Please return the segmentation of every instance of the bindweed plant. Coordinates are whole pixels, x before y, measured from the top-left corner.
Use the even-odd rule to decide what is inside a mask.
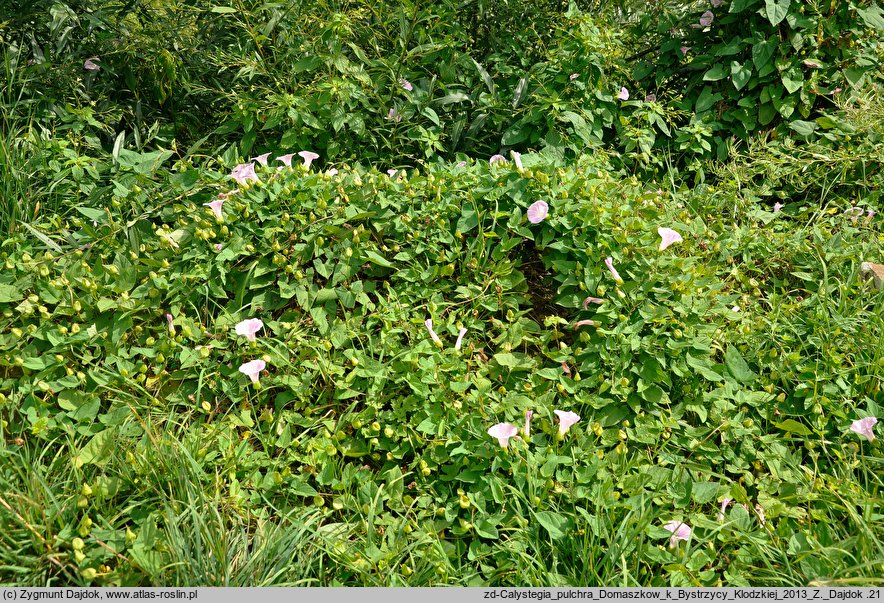
[[[600,154],[560,168],[538,153],[393,170],[329,163],[312,151],[280,150],[247,160],[233,147],[197,170],[188,159],[165,165],[172,154],[120,152],[113,201],[103,208],[80,206],[37,236],[7,239],[0,251],[0,423],[5,458],[1,492],[29,492],[0,500],[17,574],[34,583],[161,584],[283,583],[346,584],[603,584],[627,574],[632,585],[793,584],[841,579],[864,582],[880,568],[880,447],[871,418],[881,417],[882,295],[861,279],[859,261],[880,261],[880,217],[861,219],[799,203],[773,213],[732,188],[658,189],[618,172]],[[230,562],[222,573],[201,551],[246,550],[251,534],[269,544],[251,565]],[[54,511],[37,541],[28,529],[50,492]],[[294,543],[311,562],[295,563],[285,547]],[[37,466],[38,481],[27,481],[26,466]]]

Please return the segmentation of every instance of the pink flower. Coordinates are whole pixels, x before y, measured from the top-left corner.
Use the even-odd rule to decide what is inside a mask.
[[[630,95],[629,96],[629,92],[626,87],[621,87],[621,88],[617,96],[618,99],[624,101],[628,100]]]
[[[250,161],[256,161],[261,164],[265,166],[269,165],[268,164],[268,158],[270,154],[269,152],[268,152],[252,158],[251,157]]]
[[[664,528],[672,533],[669,546],[672,548],[676,547],[679,541],[686,541],[690,538],[692,531],[690,527],[682,522],[676,521],[673,520],[664,525]]]
[[[873,428],[877,423],[877,419],[874,417],[869,417],[860,419],[853,422],[850,427],[850,430],[859,435],[866,438],[867,440],[872,441],[875,439]]]
[[[521,160],[521,154],[515,151],[511,151],[511,155],[515,164],[517,168],[517,169],[522,170],[523,166]]]
[[[436,333],[433,329],[432,319],[427,319],[424,323],[432,339],[437,346],[442,348],[443,344],[442,342]]]
[[[508,448],[508,442],[510,438],[518,435],[518,428],[512,424],[506,423],[499,423],[488,429],[487,433],[498,440],[502,448]]]
[[[456,165],[455,167],[460,168],[466,167],[467,163],[466,161],[459,161]]]
[[[533,411],[527,409],[525,413],[525,419],[524,436],[527,440],[530,436],[530,426],[531,420],[533,416]]]
[[[327,173],[330,177],[331,176],[337,175],[339,173],[337,169],[336,168],[332,168],[327,171]]]
[[[467,332],[467,328],[461,328],[455,344],[455,350],[460,350],[462,345],[463,338]]]
[[[402,87],[404,89],[409,92],[413,90],[413,86],[407,79],[401,78],[400,77],[399,82],[399,83]]]
[[[645,96],[645,102],[654,102],[658,99],[657,98],[655,94],[652,93]]]
[[[539,200],[534,203],[528,208],[527,213],[528,220],[533,224],[537,224],[543,221],[548,215],[549,206],[546,202]]]
[[[498,162],[505,161],[504,155],[496,154],[489,159],[489,164],[493,165],[494,164]]]
[[[254,163],[244,163],[236,166],[231,173],[231,176],[241,185],[253,180],[258,180],[254,167]]]
[[[571,411],[564,411],[556,409],[554,412],[559,419],[559,435],[563,436],[567,433],[571,426],[578,422],[580,420],[580,416]]]
[[[239,322],[235,327],[235,331],[237,335],[245,336],[251,342],[257,341],[255,335],[264,327],[263,323],[260,319],[252,318]]]
[[[866,222],[870,221],[876,213],[874,210],[870,209],[869,209],[867,213]]]
[[[590,303],[593,303],[599,305],[603,304],[605,300],[590,296],[583,300],[583,308],[585,311]]]
[[[663,251],[669,246],[674,243],[684,241],[679,233],[672,229],[664,227],[659,227],[657,230],[662,239],[659,247],[659,251]]]
[[[219,220],[223,220],[222,206],[224,202],[224,199],[216,199],[209,203],[203,204],[204,206],[209,207],[215,216]]]
[[[220,252],[221,251],[223,247],[222,244],[219,243],[214,245],[215,249]]]
[[[721,4],[723,0],[711,0],[711,4],[713,8],[718,8]]]
[[[725,513],[727,508],[733,500],[727,497],[722,500],[720,511],[717,516],[718,521],[724,521],[725,517]]]
[[[571,371],[567,363],[563,361],[561,364],[561,366],[563,374],[570,377],[571,375]]]
[[[690,49],[691,48],[687,46],[683,46],[679,48],[683,56],[686,56]]]
[[[395,108],[390,108],[386,119],[394,121],[397,123],[401,121],[402,117]]]
[[[579,73],[573,73],[569,76],[569,80],[572,81],[577,78],[579,77]]]
[[[90,71],[96,71],[100,69],[100,66],[93,61],[98,60],[96,56],[86,60],[83,65],[83,69]]]
[[[309,151],[302,151],[297,154],[304,159],[304,166],[306,169],[310,169],[311,165],[314,160],[319,158],[319,155],[313,152]]]
[[[291,167],[292,158],[294,157],[294,153],[290,153],[277,157],[275,160],[280,161],[286,165],[286,166]]]
[[[784,206],[784,204],[780,202],[776,202],[773,207],[773,213],[778,213]]]
[[[243,364],[239,367],[239,371],[249,377],[253,384],[258,384],[260,374],[266,367],[266,363],[262,360],[254,360]]]
[[[705,11],[699,20],[699,25],[703,27],[707,27],[711,26],[714,18],[714,14],[710,11]]]
[[[388,175],[391,179],[396,175],[397,171],[396,169],[388,169],[387,172]]]
[[[843,89],[841,87],[837,87],[833,90],[832,90],[831,94],[837,94],[841,92],[842,92]]]
[[[592,326],[596,327],[600,326],[600,323],[596,321],[586,319],[588,320],[582,320],[575,323],[574,328],[575,330],[582,326]]]
[[[613,258],[609,256],[605,260],[605,264],[612,275],[616,283],[621,284],[623,283],[623,279],[620,276],[618,272],[613,265]]]
[[[176,332],[175,329],[173,322],[173,316],[169,313],[165,313],[165,317],[167,321],[168,329],[170,333],[170,335],[174,336]]]
[[[846,214],[850,214],[851,221],[855,223],[858,218],[864,214],[863,209],[859,207],[852,207],[847,209],[844,213]]]

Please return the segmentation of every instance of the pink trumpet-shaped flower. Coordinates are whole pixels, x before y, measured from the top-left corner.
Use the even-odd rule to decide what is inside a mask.
[[[244,184],[251,180],[259,180],[254,167],[254,163],[244,163],[236,166],[231,173],[231,176],[240,184]]]
[[[503,155],[499,154],[496,154],[489,158],[489,164],[493,165],[494,163],[505,161],[505,159]]]
[[[520,153],[515,151],[511,151],[511,155],[515,164],[517,168],[517,169],[521,170],[523,169],[523,165],[521,159],[521,155]]]
[[[605,260],[605,264],[612,275],[614,279],[618,284],[622,284],[623,280],[620,276],[618,272],[613,265],[613,258],[609,256]]]
[[[388,175],[391,179],[396,175],[397,171],[396,169],[388,169],[387,172]]]
[[[663,251],[669,246],[674,243],[683,241],[681,235],[673,229],[663,227],[657,228],[657,230],[662,239],[659,247],[659,251]]]
[[[402,87],[404,89],[409,92],[413,90],[413,86],[407,79],[401,78],[400,77],[399,82],[399,83]]]
[[[670,548],[674,548],[679,541],[686,541],[690,538],[692,531],[690,527],[685,523],[673,520],[664,525],[664,528],[672,533],[670,540]]]
[[[572,73],[571,75],[570,73],[569,80],[572,81],[577,78],[579,77],[579,73]]]
[[[875,417],[867,417],[855,421],[850,425],[850,430],[859,435],[866,438],[867,440],[872,441],[875,439],[873,428],[878,422]]]
[[[204,206],[209,207],[215,216],[219,220],[223,220],[222,206],[224,202],[224,199],[216,199],[209,203],[204,204]]]
[[[722,501],[721,505],[720,510],[717,516],[718,521],[724,521],[725,515],[726,510],[732,501],[733,499],[725,497]]]
[[[310,169],[311,165],[314,160],[319,158],[319,155],[313,152],[309,151],[302,151],[297,154],[304,159],[304,166],[306,169]]]
[[[599,305],[603,304],[606,300],[599,298],[590,296],[583,299],[583,310],[587,310],[589,304],[591,303]]]
[[[289,153],[284,155],[276,157],[276,161],[280,161],[286,166],[291,167],[292,160],[295,154],[293,153]]]
[[[443,346],[442,342],[436,333],[433,329],[433,324],[432,319],[427,319],[424,323],[431,337],[435,344],[439,347]]]
[[[254,385],[259,382],[260,373],[266,368],[266,363],[262,360],[254,360],[243,364],[239,367],[239,371],[249,377]]]
[[[703,27],[707,27],[711,26],[714,18],[714,14],[710,11],[705,11],[699,20],[699,25]]]
[[[387,119],[398,123],[401,121],[402,117],[395,108],[390,108],[388,112]]]
[[[215,249],[220,252],[223,248],[223,245],[219,243],[214,245]]]
[[[549,208],[548,204],[541,200],[539,200],[532,204],[527,211],[527,218],[533,225],[541,222],[547,217]]]
[[[176,332],[175,329],[173,322],[173,316],[169,313],[165,313],[165,317],[167,321],[168,329],[171,335],[174,336]]]
[[[554,412],[559,419],[559,435],[563,436],[567,433],[571,426],[578,422],[580,420],[580,416],[571,411],[564,411],[556,409]]]
[[[645,97],[645,102],[654,102],[658,99],[657,98],[655,94],[651,93],[652,94],[647,94]]]
[[[855,223],[858,218],[864,214],[863,209],[859,207],[854,206],[847,209],[844,213],[850,215],[851,221]]]
[[[780,202],[776,202],[773,207],[773,213],[778,213],[784,206],[784,204]]]
[[[596,327],[600,326],[600,323],[594,320],[585,319],[587,320],[582,320],[575,323],[574,328],[575,330],[583,326],[592,326]]]
[[[533,416],[533,410],[526,410],[525,415],[525,419],[524,436],[526,439],[530,438],[530,426],[531,420]]]
[[[268,159],[270,155],[270,153],[268,152],[252,158],[251,157],[250,161],[256,161],[261,164],[265,166],[269,165],[268,164]]]
[[[621,87],[621,88],[617,96],[618,99],[624,101],[628,100],[630,96],[628,91],[626,87]]]
[[[467,333],[467,329],[465,328],[461,328],[455,344],[455,350],[460,350],[462,345],[463,339],[466,333]]]
[[[457,163],[455,167],[460,168],[466,167],[467,163],[465,160],[462,160]]]
[[[502,448],[508,448],[508,442],[510,438],[517,436],[518,432],[518,428],[516,426],[509,423],[499,423],[488,429],[487,433],[498,440]]]
[[[327,171],[327,173],[330,177],[331,176],[337,175],[339,172],[336,168],[332,168]]]
[[[870,222],[876,213],[874,210],[870,209],[867,211],[866,222]]]
[[[562,367],[563,374],[569,377],[571,376],[571,371],[567,363],[563,361],[561,364],[561,369]]]
[[[256,335],[264,326],[262,320],[255,318],[240,321],[235,327],[235,331],[237,335],[245,336],[248,340],[252,342],[256,341]]]
[[[723,0],[711,0],[711,4],[713,8],[717,8],[721,5]]]
[[[681,48],[680,46],[680,51],[684,57],[685,56],[686,56],[690,49],[691,48],[687,46],[683,46]]]
[[[84,61],[83,67],[85,70],[92,71],[96,71],[100,69],[100,66],[93,61],[97,60],[97,57],[93,57]]]

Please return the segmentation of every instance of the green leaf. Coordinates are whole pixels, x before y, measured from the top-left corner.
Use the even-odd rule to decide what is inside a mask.
[[[455,93],[450,93],[432,102],[435,104],[441,106],[457,103],[464,102],[468,102],[472,99],[466,94],[461,92],[453,92]]]
[[[716,102],[722,98],[721,94],[713,93],[711,87],[706,86],[701,92],[697,99],[695,109],[696,113],[701,113],[711,108],[714,104]]]
[[[722,64],[716,64],[704,74],[703,79],[705,81],[716,81],[726,78],[730,73],[728,67]]]
[[[497,528],[492,522],[485,518],[482,518],[475,522],[476,534],[483,538],[494,539],[499,539],[499,534]]]
[[[478,71],[490,94],[493,96],[495,90],[493,80],[483,66],[474,59],[471,59]]]
[[[80,452],[79,457],[80,461],[84,464],[104,465],[110,458],[117,445],[115,438],[116,428],[110,428],[100,432],[94,436],[83,448]]]
[[[385,258],[376,252],[370,250],[366,250],[362,252],[366,258],[371,262],[386,268],[392,268],[395,266]]]
[[[731,72],[732,80],[737,90],[741,90],[749,80],[751,76],[751,68],[747,66],[743,65],[736,61],[731,62]]]
[[[696,504],[705,504],[713,501],[717,496],[719,488],[719,484],[714,482],[693,482],[691,496]]]
[[[766,41],[756,43],[752,47],[752,64],[755,65],[755,69],[759,71],[764,67],[770,63],[773,56],[777,51],[777,44],[772,40],[764,40]]]
[[[736,347],[730,344],[724,354],[725,364],[730,374],[738,381],[742,383],[748,383],[756,379],[757,375],[752,371]]]
[[[796,67],[792,67],[781,75],[781,79],[784,86],[790,95],[800,89],[804,82],[804,78],[800,69]]]
[[[19,301],[25,296],[19,289],[11,285],[0,284],[0,303],[9,303]]]
[[[765,0],[765,7],[768,20],[772,26],[776,26],[786,18],[791,1],[792,0]]]
[[[876,4],[863,9],[858,9],[857,12],[863,21],[871,28],[878,30],[884,30],[884,14],[881,9]]]
[[[789,124],[789,127],[798,134],[802,136],[808,136],[812,134],[817,128],[817,124],[813,122],[806,121],[800,120],[795,120]]]
[[[562,515],[551,511],[543,511],[535,513],[535,518],[540,525],[545,528],[553,539],[557,539],[562,538],[566,535],[569,528],[569,520]]]
[[[536,363],[535,360],[526,354],[522,353],[508,353],[505,352],[501,353],[495,354],[493,358],[500,366],[516,370],[530,370],[534,368]]]
[[[807,436],[812,434],[811,430],[801,423],[793,419],[787,419],[780,423],[775,423],[776,427],[784,431],[804,436]]]
[[[231,7],[219,6],[215,6],[210,9],[211,12],[219,14],[232,14],[238,12],[235,8]]]

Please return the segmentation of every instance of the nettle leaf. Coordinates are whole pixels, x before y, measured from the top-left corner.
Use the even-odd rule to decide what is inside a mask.
[[[786,18],[791,1],[792,0],[765,0],[765,8],[768,20],[772,26],[776,26]]]

